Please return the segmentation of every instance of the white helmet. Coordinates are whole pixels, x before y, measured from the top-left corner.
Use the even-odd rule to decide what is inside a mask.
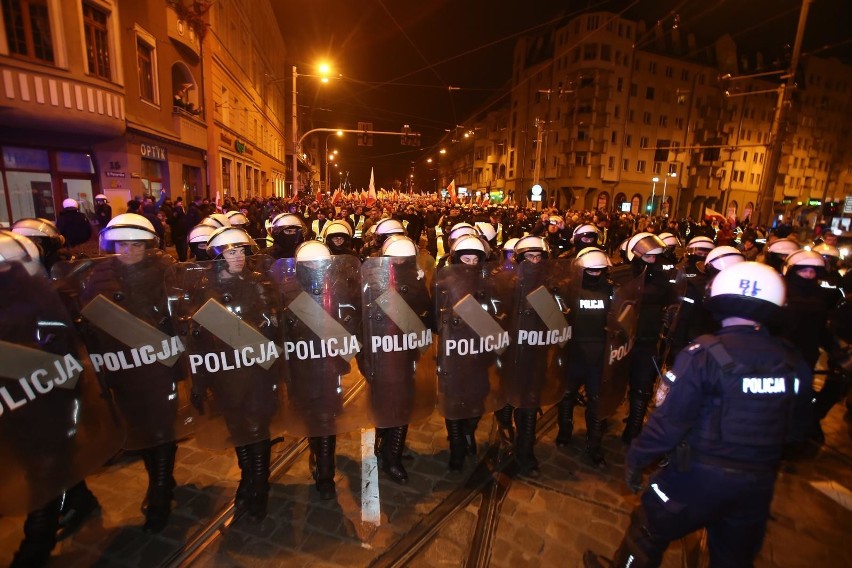
[[[26,218],[19,220],[12,224],[11,230],[16,233],[28,237],[45,238],[60,239],[64,240],[57,227],[52,221],[42,218]]]
[[[839,249],[835,246],[824,243],[814,246],[811,250],[825,257],[832,259],[840,259],[840,253]]]
[[[405,257],[416,256],[418,253],[417,247],[412,239],[403,235],[391,235],[383,244],[381,250],[382,256],[395,257]]]
[[[487,241],[491,241],[496,238],[497,234],[496,230],[492,224],[488,222],[476,222],[476,229],[481,236]]]
[[[269,234],[273,236],[276,233],[289,227],[294,227],[300,230],[305,236],[307,232],[307,229],[303,221],[298,215],[291,213],[281,213],[274,218],[271,225],[268,230]]]
[[[720,246],[712,249],[707,255],[705,262],[705,267],[711,267],[717,272],[734,264],[745,261],[745,259],[741,252],[735,248],[730,246]]]
[[[331,221],[333,222],[326,223],[322,231],[323,240],[326,240],[335,235],[352,238],[352,230],[349,224],[343,221]]]
[[[788,256],[794,252],[800,250],[799,244],[792,240],[784,238],[785,239],[778,239],[766,247],[766,253],[773,254],[785,259]]]
[[[667,247],[670,248],[680,245],[680,241],[678,237],[672,233],[668,232],[663,232],[658,235]]]
[[[715,243],[709,237],[703,236],[696,236],[688,241],[686,248],[686,254],[695,256],[706,257],[709,252],[715,248]]]
[[[572,239],[576,244],[579,239],[585,241],[592,238],[595,243],[599,240],[601,234],[599,228],[592,224],[581,224],[574,229],[572,235]],[[550,219],[554,219],[552,215]]]
[[[772,321],[780,312],[787,296],[783,279],[771,266],[757,262],[744,261],[725,268],[711,281],[710,298],[706,300],[705,305],[719,320],[728,317],[739,317],[765,323]]]
[[[807,267],[816,269],[822,277],[827,267],[826,260],[818,253],[814,251],[808,251],[802,249],[794,252],[787,256],[783,269],[783,274],[786,276],[791,268],[795,269]]]
[[[79,205],[77,201],[71,198],[67,198],[63,200],[62,205],[63,209],[71,208],[78,209]]]
[[[400,221],[390,218],[386,218],[376,222],[375,237],[378,244],[382,244],[387,237],[394,234],[405,235],[405,229]]]
[[[209,225],[203,224],[199,224],[192,228],[189,233],[187,239],[188,243],[202,243],[206,249],[206,244],[212,234],[218,229]]]
[[[471,224],[467,222],[458,222],[451,226],[450,231],[450,233],[458,228],[465,227],[472,228],[470,229],[475,229],[474,225]]]
[[[466,235],[477,236],[479,235],[479,232],[473,227],[466,223],[462,224],[458,224],[452,229],[448,235],[447,239],[450,246],[452,249],[452,244],[461,237]]]
[[[230,211],[225,214],[231,226],[236,226],[241,227],[249,224],[249,220],[245,214],[240,211]]]
[[[296,248],[295,255],[295,261],[313,261],[317,260],[330,259],[332,256],[331,252],[325,244],[315,240],[310,240],[301,244]]]
[[[515,259],[519,262],[524,261],[524,255],[528,252],[541,252],[543,259],[548,258],[550,251],[549,245],[545,239],[538,236],[529,235],[519,239],[514,248],[515,254]]]
[[[654,255],[661,254],[665,248],[665,243],[655,234],[648,232],[639,232],[631,237],[628,241],[626,246],[627,260],[631,261],[636,257],[641,257],[647,254]]]
[[[95,201],[100,200],[107,201],[107,196],[103,194],[96,194],[94,198]]]
[[[156,248],[159,243],[159,238],[151,222],[141,215],[133,213],[124,213],[112,218],[104,229],[99,232],[99,246],[102,252],[115,253],[115,243],[121,241],[144,241],[147,248]]]
[[[206,217],[201,220],[201,224],[206,224],[218,228],[232,226],[226,215],[218,213],[214,213]]]
[[[31,276],[44,275],[45,273],[40,261],[40,254],[37,246],[32,240],[9,230],[4,229],[0,229],[0,263],[19,262]]]
[[[506,241],[502,246],[503,251],[509,251],[514,252],[514,249],[516,245],[519,240],[519,238],[511,238],[507,240]]]
[[[217,229],[209,238],[207,242],[207,254],[212,259],[220,259],[225,251],[235,248],[243,248],[247,256],[255,252],[256,246],[254,240],[246,231],[241,228],[228,226]]]
[[[602,269],[612,266],[612,264],[605,252],[595,247],[586,247],[577,254],[575,261],[579,266],[585,269]]]
[[[474,234],[463,234],[454,241],[450,249],[450,252],[453,263],[461,263],[461,256],[473,254],[477,256],[480,263],[485,261],[487,254],[485,245],[478,235]]]

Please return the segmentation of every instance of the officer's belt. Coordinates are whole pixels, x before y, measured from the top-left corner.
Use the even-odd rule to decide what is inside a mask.
[[[724,469],[752,473],[767,473],[774,472],[777,468],[775,464],[755,463],[744,462],[737,460],[733,460],[716,456],[711,456],[703,454],[693,453],[692,460],[700,464]]]

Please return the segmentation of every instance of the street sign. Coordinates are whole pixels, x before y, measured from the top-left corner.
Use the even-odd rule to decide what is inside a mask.
[[[369,131],[373,131],[373,123],[367,122],[358,122],[358,130],[361,131],[358,137],[358,146],[373,146],[373,140],[372,135]]]

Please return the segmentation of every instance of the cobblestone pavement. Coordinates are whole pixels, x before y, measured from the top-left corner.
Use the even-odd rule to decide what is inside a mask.
[[[471,459],[463,473],[449,474],[446,470],[448,451],[443,420],[436,416],[410,428],[406,464],[411,480],[402,487],[380,475],[381,521],[378,526],[361,522],[361,441],[357,433],[338,437],[337,500],[319,502],[309,474],[306,454],[272,484],[269,518],[255,525],[241,518],[226,526],[192,564],[203,567],[302,566],[368,566],[415,526],[459,485],[474,467]],[[490,548],[490,567],[580,566],[583,550],[590,548],[609,556],[616,548],[637,498],[628,493],[621,480],[624,450],[618,437],[622,426],[617,419],[604,440],[609,469],[602,473],[589,466],[582,454],[582,418],[573,448],[555,449],[555,429],[547,432],[536,447],[543,474],[537,479],[512,479],[499,512]],[[141,460],[126,455],[87,480],[104,510],[56,548],[51,567],[161,567],[232,499],[239,473],[233,452],[200,450],[191,439],[180,444],[176,473],[176,505],[169,525],[160,535],[147,535],[138,528],[144,520],[139,508],[145,491],[145,474]],[[852,550],[847,543],[852,521],[852,424],[844,418],[845,407],[836,406],[825,423],[827,443],[814,459],[784,465],[779,479],[767,536],[757,567],[852,566]],[[465,566],[481,503],[479,497],[450,519],[408,563],[411,567]],[[7,565],[21,537],[22,518],[1,518],[0,523],[0,565]],[[683,555],[694,552],[696,538],[687,545],[676,543],[665,556],[664,567],[683,566]],[[477,431],[482,455],[492,424],[486,417]],[[290,439],[274,446],[274,457],[295,441]]]

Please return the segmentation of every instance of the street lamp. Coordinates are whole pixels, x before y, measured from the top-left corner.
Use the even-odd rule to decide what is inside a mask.
[[[293,196],[298,192],[298,183],[299,179],[298,172],[298,147],[299,143],[298,128],[297,77],[319,77],[322,83],[328,83],[330,68],[328,64],[323,63],[318,66],[319,75],[299,74],[295,65],[292,66],[292,139],[293,143],[292,166],[293,171],[292,188]]]
[[[662,203],[664,210],[664,216],[668,216],[668,208],[666,202],[666,193],[667,181],[669,177],[674,178],[678,177],[676,172],[667,172],[664,181],[664,185],[662,197]]]
[[[654,205],[655,201],[655,191],[656,185],[659,180],[659,177],[655,176],[652,179],[653,184],[652,188],[651,201],[648,208],[652,216],[655,211]]]
[[[330,186],[329,179],[329,160],[333,160],[333,156],[331,157],[329,156],[328,145],[328,141],[330,137],[335,135],[339,137],[343,136],[342,130],[338,130],[337,132],[327,135],[325,141],[325,158],[326,162],[325,167],[325,178],[326,190],[328,190]],[[335,149],[334,154],[338,153]]]

